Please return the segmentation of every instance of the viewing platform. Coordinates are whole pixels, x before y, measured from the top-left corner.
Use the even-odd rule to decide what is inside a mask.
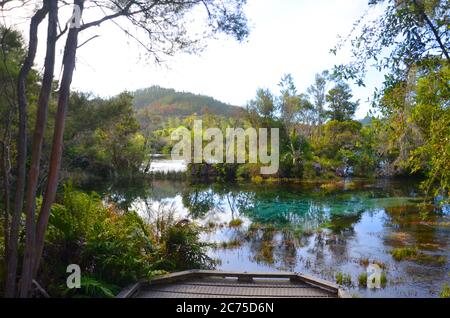
[[[124,289],[116,298],[347,298],[347,294],[335,284],[303,274],[285,272],[263,273],[233,272],[201,270],[190,270],[166,275],[147,281],[143,280]]]

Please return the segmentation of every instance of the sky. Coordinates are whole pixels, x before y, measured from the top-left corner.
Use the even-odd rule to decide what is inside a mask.
[[[336,57],[329,52],[337,43],[339,35],[344,36],[348,35],[354,23],[367,9],[367,0],[248,0],[245,10],[248,19],[251,32],[247,40],[240,44],[232,38],[222,36],[215,40],[210,40],[206,49],[199,55],[178,54],[165,60],[160,66],[144,56],[144,50],[112,23],[104,24],[93,33],[99,37],[82,46],[78,51],[76,68],[72,85],[73,89],[92,93],[102,97],[109,97],[126,90],[130,91],[155,85],[172,88],[177,90],[212,96],[218,100],[239,106],[245,106],[248,101],[253,98],[258,88],[268,88],[275,92],[279,90],[277,85],[281,77],[288,72],[292,74],[299,92],[304,92],[312,84],[315,74],[349,60],[349,51],[344,49]],[[370,107],[368,101],[375,87],[381,85],[383,77],[374,70],[368,72],[367,86],[363,88],[352,85],[355,100],[359,99],[361,104],[356,114],[356,118],[364,118]],[[24,18],[25,14],[16,14],[7,21],[25,32],[28,32],[28,21]],[[44,58],[44,48],[40,45],[35,63],[41,68]],[[63,41],[58,42],[59,61],[57,65],[55,77],[59,78]],[[45,24],[39,29],[45,38]]]

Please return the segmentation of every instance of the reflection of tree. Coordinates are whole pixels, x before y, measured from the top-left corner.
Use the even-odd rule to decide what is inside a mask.
[[[396,247],[399,245],[404,245],[405,243],[414,244],[422,244],[430,246],[441,245],[447,245],[447,240],[442,240],[437,227],[428,225],[431,224],[436,224],[442,216],[442,211],[431,205],[423,205],[417,204],[413,205],[409,204],[400,206],[388,207],[385,210],[387,217],[387,223],[395,228],[399,231],[397,236],[393,235],[385,239],[385,244]],[[407,237],[410,242],[405,242]]]
[[[334,214],[330,216],[330,219],[328,225],[328,229],[332,230],[333,233],[338,234],[339,234],[346,231],[354,232],[354,225],[360,221],[361,219],[362,213],[357,213],[359,214],[339,215]]]
[[[195,219],[202,218],[211,210],[215,207],[216,203],[215,196],[214,192],[210,190],[203,191],[196,188],[194,189],[189,189],[183,192],[182,196],[182,200],[183,204],[189,211],[191,217]]]

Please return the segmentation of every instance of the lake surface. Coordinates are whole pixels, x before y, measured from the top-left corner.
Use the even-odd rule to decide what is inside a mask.
[[[338,272],[351,276],[352,284],[346,287],[352,295],[364,297],[437,297],[445,282],[450,282],[449,272],[450,211],[448,207],[439,209],[422,207],[417,184],[408,180],[396,181],[346,180],[331,187],[318,183],[307,182],[284,184],[273,183],[251,184],[225,184],[195,185],[179,181],[156,181],[130,185],[110,186],[106,189],[99,186],[94,190],[108,194],[110,198],[123,208],[136,210],[151,222],[170,211],[177,217],[193,220],[205,228],[201,239],[217,245],[209,250],[209,255],[218,260],[217,269],[241,271],[292,271],[310,274],[333,282]],[[358,287],[358,276],[366,271],[366,265],[375,262],[382,266],[388,281],[385,288],[371,290]],[[417,247],[420,259],[396,261],[390,254],[391,250],[399,247]]]

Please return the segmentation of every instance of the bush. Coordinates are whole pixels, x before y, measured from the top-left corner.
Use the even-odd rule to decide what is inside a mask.
[[[46,244],[43,257],[40,281],[48,285],[48,292],[53,296],[65,296],[78,297],[83,296],[110,297],[122,287],[143,278],[149,278],[167,271],[207,268],[212,268],[214,264],[205,253],[206,244],[200,242],[198,228],[193,224],[175,221],[169,217],[165,225],[147,224],[135,211],[125,212],[112,205],[106,206],[97,194],[88,194],[73,190],[70,184],[64,187],[64,193],[60,202],[52,207]],[[77,264],[81,267],[82,281],[82,288],[75,292],[68,291],[60,284],[66,280],[66,266],[70,264]],[[155,236],[157,225],[161,231],[160,237]]]

